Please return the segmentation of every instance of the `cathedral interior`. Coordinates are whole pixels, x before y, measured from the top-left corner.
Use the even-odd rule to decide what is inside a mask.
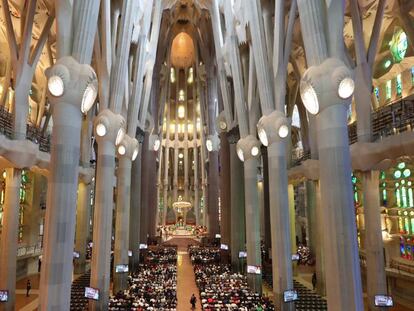
[[[283,311],[306,310],[352,311],[375,310],[414,310],[414,0],[0,0],[0,310],[140,310],[279,310]]]

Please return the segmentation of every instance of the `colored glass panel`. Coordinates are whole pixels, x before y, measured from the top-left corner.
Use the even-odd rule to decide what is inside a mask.
[[[401,62],[404,58],[407,51],[408,45],[408,41],[406,33],[399,27],[394,29],[394,34],[390,43],[390,51],[392,55],[395,62]]]
[[[391,86],[392,88],[391,80],[388,80],[386,83],[386,100],[387,100],[391,99],[392,91]]]
[[[400,217],[398,219],[398,224],[400,233],[404,233],[404,228],[403,219],[404,218]]]
[[[410,230],[410,223],[408,217],[405,217],[404,224],[404,230],[406,234],[409,234]]]
[[[405,257],[405,248],[404,244],[401,243],[400,246],[400,252],[402,257]]]
[[[412,188],[408,188],[408,203],[409,207],[412,207],[410,208],[414,207],[414,201],[413,190]]]
[[[401,200],[400,191],[398,188],[396,191],[396,195],[397,207],[401,207]]]
[[[408,206],[407,197],[407,191],[406,187],[402,186],[404,187],[401,187],[401,195],[402,207],[406,208]]]
[[[397,96],[401,96],[402,94],[402,81],[401,74],[398,74],[396,78],[396,90]]]

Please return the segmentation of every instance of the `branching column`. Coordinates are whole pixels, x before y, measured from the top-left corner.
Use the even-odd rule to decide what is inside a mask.
[[[131,263],[131,271],[136,271],[137,267],[138,268],[140,252],[139,248],[140,240],[141,214],[141,179],[142,149],[144,138],[144,134],[140,131],[136,136],[139,143],[139,151],[138,155],[136,159],[132,164],[131,175],[131,185],[130,208],[129,231],[129,248],[132,252]]]
[[[129,244],[130,197],[132,161],[138,156],[138,141],[134,138],[125,135],[123,140],[118,148],[117,192],[116,205],[115,241],[114,250],[113,293],[117,293],[128,288],[128,273],[116,273],[116,266],[128,264],[129,260],[128,256]]]
[[[339,83],[345,79],[352,79],[349,70],[340,59],[342,53],[332,48],[337,43],[343,47],[342,34],[343,28],[331,27],[327,30],[323,22],[326,11],[325,3],[315,0],[298,0],[298,4],[307,60],[310,67],[304,75],[301,82],[301,93],[304,103],[316,116],[318,147],[319,151],[320,173],[321,203],[324,208],[324,248],[326,272],[326,282],[328,305],[336,310],[363,310],[362,288],[356,231],[352,184],[350,178],[352,171],[348,137],[347,120],[347,106],[352,92],[347,96],[340,97],[339,88]],[[329,11],[329,20],[335,20],[339,26],[344,17],[343,7],[333,11]],[[304,96],[313,91],[306,88],[313,82],[312,88],[316,95],[314,103]],[[328,49],[328,37],[331,50]]]
[[[69,309],[73,266],[73,253],[75,233],[76,206],[80,150],[80,134],[82,118],[81,109],[87,113],[86,106],[91,107],[95,98],[85,103],[83,96],[88,87],[97,89],[96,75],[90,65],[81,65],[73,57],[63,57],[50,69],[46,73],[50,83],[59,76],[63,84],[63,91],[49,86],[49,99],[53,106],[53,131],[51,149],[51,167],[48,186],[48,196],[45,220],[44,249],[40,285],[39,310]]]

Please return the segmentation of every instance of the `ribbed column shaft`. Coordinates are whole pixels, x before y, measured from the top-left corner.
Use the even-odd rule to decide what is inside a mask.
[[[272,257],[273,285],[273,289],[275,300],[275,306],[283,311],[294,310],[293,304],[287,304],[283,302],[283,292],[293,288],[293,283],[291,254],[290,225],[288,198],[288,180],[286,166],[286,142],[273,142],[268,148],[269,180],[270,215],[271,229]]]
[[[51,150],[51,167],[48,185],[48,197],[45,221],[44,244],[40,285],[39,310],[46,310],[69,309],[73,266],[73,253],[75,233],[75,224],[80,148],[81,111],[75,105],[64,103],[54,104],[53,115],[54,123]]]
[[[246,9],[250,12],[249,25],[250,25],[252,42],[251,47],[254,55],[258,84],[259,92],[263,114],[266,115],[270,114],[274,109],[274,100],[272,84],[272,79],[269,65],[267,62],[268,58],[265,38],[263,37],[264,31],[263,20],[260,7],[260,1],[258,0],[246,1],[247,5]]]
[[[231,215],[230,180],[230,155],[229,144],[226,133],[220,133],[220,186],[221,220],[221,224],[220,228],[221,232],[221,242],[230,246],[231,242],[230,233],[231,235]]]
[[[142,162],[141,185],[141,218],[140,227],[141,231],[140,236],[140,242],[145,244],[148,242],[149,228],[149,205],[148,207],[149,200],[150,182],[149,177],[150,179],[150,174],[149,170],[155,169],[149,166],[150,162],[149,143],[149,138],[150,134],[146,131],[144,141],[142,147]]]
[[[81,64],[90,64],[92,58],[93,46],[94,45],[98,19],[100,2],[99,0],[92,0],[88,1],[75,1],[74,6],[75,4],[74,10],[75,14],[74,19],[74,32],[73,39],[72,56]]]
[[[246,238],[247,260],[247,265],[257,266],[261,267],[262,262],[261,259],[260,223],[259,202],[257,187],[257,176],[258,160],[255,158],[251,158],[244,161],[245,198],[245,208],[246,230]],[[262,275],[248,273],[247,277],[249,286],[255,293],[262,293]]]
[[[113,292],[117,293],[128,288],[128,273],[116,273],[114,268],[118,265],[128,264],[129,260],[128,256],[129,244],[129,221],[130,213],[131,175],[132,163],[131,159],[125,156],[121,156],[118,161],[117,180],[116,216],[115,231],[114,260],[114,264],[113,279],[114,283]]]
[[[89,301],[89,307],[93,310],[106,310],[108,305],[110,284],[110,263],[111,251],[112,231],[113,205],[113,184],[115,168],[115,146],[113,142],[108,140],[98,141],[98,150],[96,174],[95,187],[96,191],[95,196],[94,219],[93,226],[93,241],[90,285],[95,288],[99,289],[99,293],[100,297],[99,301]]]
[[[323,14],[324,10],[322,6],[322,1],[318,0],[297,0],[300,17],[301,28],[303,35],[307,62],[309,67],[312,66],[321,64],[324,60],[328,58],[328,51],[326,42]]]
[[[364,212],[366,239],[366,248],[365,246],[367,265],[367,289],[369,310],[385,310],[388,308],[379,308],[374,306],[375,296],[381,293],[387,293],[387,287],[384,257],[384,249],[381,224],[381,210],[379,194],[380,192],[379,186],[380,182],[379,175],[379,171],[362,172]]]
[[[141,222],[141,175],[142,147],[142,143],[140,143],[138,156],[132,164],[131,175],[131,183],[130,206],[129,231],[129,249],[132,250],[131,265],[131,271],[138,269],[139,259],[140,230]]]
[[[122,8],[121,21],[119,25],[119,33],[116,45],[116,60],[111,75],[111,81],[110,108],[114,113],[118,114],[120,113],[124,96],[126,71],[127,73],[132,33],[135,11],[132,9],[134,0],[124,0],[122,3]]]
[[[230,165],[231,179],[230,183],[231,189],[230,193],[231,195],[231,215],[234,215],[231,218],[231,262],[233,271],[238,272],[242,272],[243,268],[242,260],[246,259],[239,259],[239,251],[245,251],[246,235],[245,217],[242,216],[245,215],[245,197],[244,193],[245,189],[244,182],[244,173],[243,164],[239,159],[236,152],[236,145],[237,139],[229,139],[230,147]]]
[[[74,262],[74,274],[81,274],[85,273],[86,269],[86,248],[89,236],[89,222],[91,210],[90,201],[90,197],[91,185],[83,182],[79,182],[78,187],[78,197],[76,217],[76,228],[75,245],[75,249],[79,254],[79,258],[76,258]]]

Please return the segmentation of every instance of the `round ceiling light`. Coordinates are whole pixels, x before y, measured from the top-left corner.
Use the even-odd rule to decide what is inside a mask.
[[[48,81],[48,89],[51,94],[56,97],[62,96],[64,92],[64,84],[62,78],[56,75],[52,76],[51,76]]]
[[[288,136],[289,132],[289,127],[286,125],[281,125],[278,131],[278,135],[282,138],[286,138]]]
[[[118,131],[116,138],[115,145],[118,145],[123,139],[125,135],[125,132],[124,128],[121,127]]]
[[[338,89],[338,93],[339,97],[343,99],[347,99],[351,97],[352,96],[354,92],[355,86],[354,80],[351,78],[347,77],[340,82]]]
[[[81,112],[85,114],[90,110],[94,103],[97,95],[97,91],[95,85],[91,83],[90,83],[85,90],[82,100],[81,107]]]
[[[268,140],[267,135],[264,129],[265,128],[260,128],[258,131],[258,135],[261,142],[264,146],[268,146]]]
[[[317,95],[315,90],[310,83],[306,82],[302,82],[304,83],[301,83],[301,97],[304,105],[308,112],[314,115],[318,113],[319,111],[319,104]]]
[[[118,153],[121,155],[125,155],[126,151],[126,149],[124,145],[120,145],[118,148]]]
[[[102,123],[99,123],[96,127],[96,134],[101,137],[105,136],[107,132],[106,126]]]

